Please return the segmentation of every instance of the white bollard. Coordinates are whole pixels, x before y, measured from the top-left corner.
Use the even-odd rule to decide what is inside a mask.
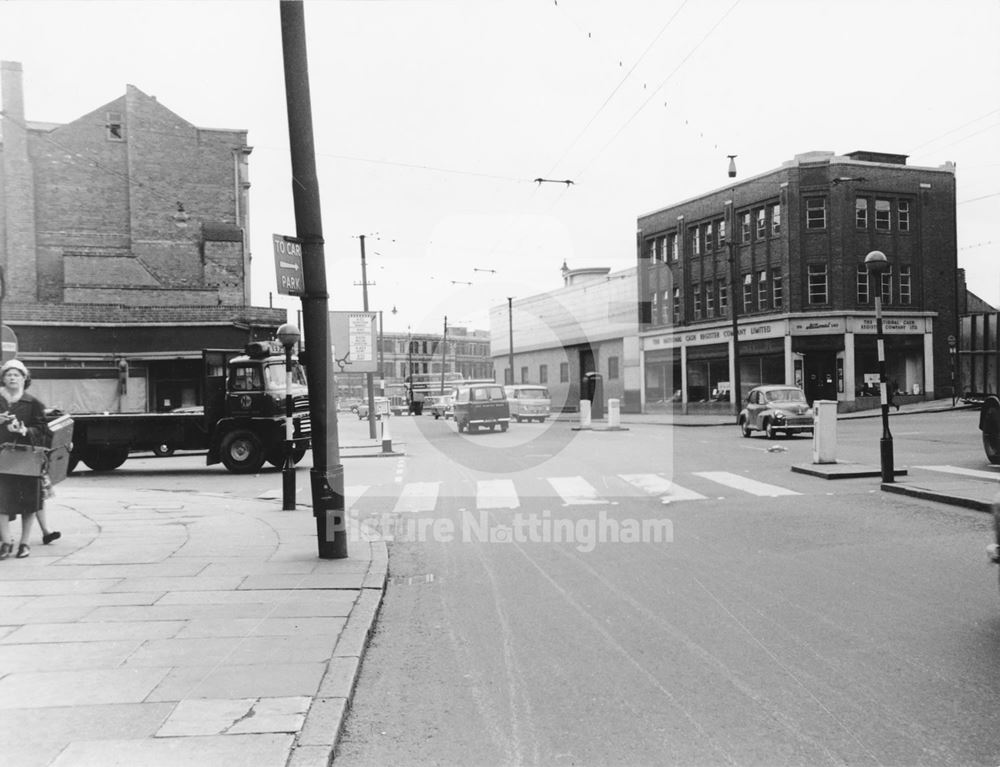
[[[588,400],[580,400],[580,429],[587,429],[591,428],[591,402]]]
[[[382,453],[392,453],[392,439],[389,427],[389,421],[388,417],[383,417],[382,422]]]
[[[836,455],[837,439],[837,401],[818,400],[814,402],[813,452],[813,464],[824,464],[837,463]]]
[[[612,398],[608,400],[608,411],[607,422],[609,428],[620,428],[620,400],[616,398]]]

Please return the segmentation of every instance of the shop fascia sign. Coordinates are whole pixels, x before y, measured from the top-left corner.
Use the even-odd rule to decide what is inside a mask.
[[[644,348],[675,348],[682,345],[689,346],[727,342],[732,336],[732,330],[729,326],[722,328],[706,328],[702,330],[677,332],[665,335],[646,338]],[[785,335],[785,322],[765,323],[743,324],[739,325],[739,337],[741,341],[751,339],[780,337]]]
[[[883,333],[901,334],[924,333],[926,328],[926,319],[921,317],[883,317]],[[855,333],[875,334],[877,330],[876,317],[853,317],[852,328]]]
[[[821,317],[817,318],[813,318],[793,320],[791,324],[791,334],[796,336],[809,335],[843,334],[846,330],[846,323],[844,318],[836,317]]]

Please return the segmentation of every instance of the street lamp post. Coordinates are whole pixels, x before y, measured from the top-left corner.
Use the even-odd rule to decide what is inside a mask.
[[[300,331],[294,324],[286,323],[279,327],[277,331],[277,336],[285,351],[285,454],[282,472],[283,476],[283,510],[288,511],[296,510],[296,485],[294,451],[294,429],[293,414],[294,410],[292,390],[292,350],[298,342],[300,337]]]
[[[737,211],[735,204],[735,186],[732,190],[730,225],[730,229],[727,236],[730,265],[730,294],[729,298],[731,321],[733,372],[733,376],[731,384],[732,398],[735,414],[739,414],[742,405],[740,396],[741,382],[738,327],[737,293],[739,289],[739,255],[736,242]],[[731,179],[736,177],[737,173],[735,162],[736,155],[728,155],[729,161],[728,175]]]
[[[882,426],[883,430],[880,442],[880,455],[881,477],[883,483],[894,483],[893,439],[889,427],[889,406],[884,337],[882,314],[881,275],[890,267],[886,254],[876,250],[867,255],[864,263],[869,275],[869,289],[874,291],[876,321],[877,348],[879,368]]]
[[[508,361],[510,372],[510,379],[509,384],[512,385],[515,383],[514,365],[513,327],[512,322],[512,303],[513,297],[508,297],[508,314],[509,344]]]
[[[952,406],[955,406],[957,397],[956,374],[957,338],[952,334],[947,337],[949,351],[952,399]]]

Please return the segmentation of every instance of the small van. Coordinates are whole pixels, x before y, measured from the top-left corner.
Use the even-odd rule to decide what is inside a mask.
[[[506,386],[505,391],[508,399],[511,418],[517,422],[537,420],[542,423],[550,416],[551,400],[547,386],[522,384],[518,385]]]
[[[508,401],[502,386],[495,383],[462,386],[456,389],[453,404],[453,413],[459,432],[467,431],[472,434],[480,429],[488,427],[492,432],[498,425],[503,433],[508,429],[510,418]]]

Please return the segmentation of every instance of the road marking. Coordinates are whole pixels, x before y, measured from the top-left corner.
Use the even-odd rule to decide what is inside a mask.
[[[662,503],[667,504],[675,501],[692,500],[702,500],[707,499],[704,495],[677,485],[671,480],[658,474],[630,474],[626,475],[617,475],[622,479],[632,485],[652,495],[659,495]]]
[[[1000,481],[1000,472],[992,472],[962,468],[949,465],[933,465],[929,466],[915,466],[914,468],[926,470],[942,472],[991,480],[996,481]]]
[[[799,495],[800,493],[782,487],[761,482],[728,472],[694,472],[695,475],[754,495],[771,497],[793,495]]]
[[[440,482],[414,482],[405,484],[392,512],[397,513],[416,513],[424,511],[431,511],[435,509],[439,492]]]
[[[564,506],[577,505],[589,505],[607,503],[599,497],[595,488],[582,477],[576,476],[574,477],[550,477],[546,479],[562,499]]]
[[[365,492],[369,489],[369,485],[354,485],[352,486],[345,486],[344,492],[345,504],[345,509],[351,509]]]
[[[476,504],[478,509],[497,509],[501,508],[512,509],[519,508],[519,501],[517,491],[512,480],[506,479],[477,481]]]

